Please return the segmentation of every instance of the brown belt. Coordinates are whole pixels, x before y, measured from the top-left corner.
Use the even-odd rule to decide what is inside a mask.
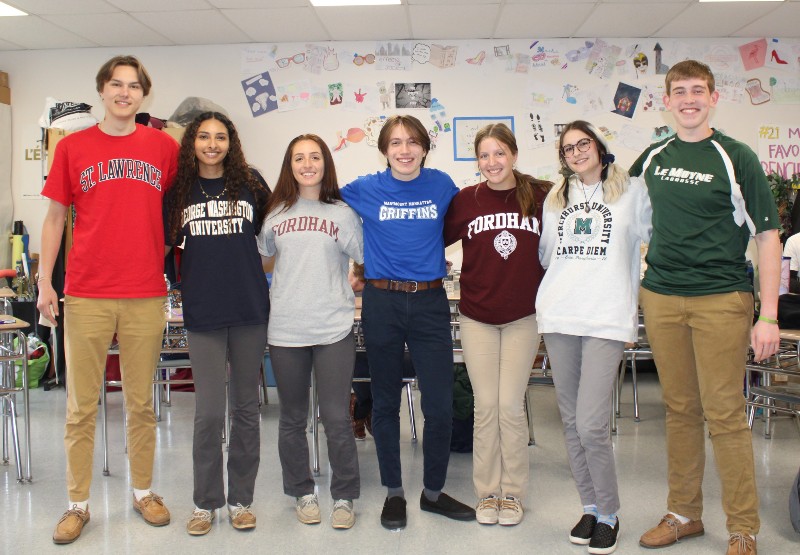
[[[367,282],[378,289],[411,293],[437,288],[441,288],[443,284],[443,280],[439,279],[431,281],[401,281],[385,279],[368,279]]]

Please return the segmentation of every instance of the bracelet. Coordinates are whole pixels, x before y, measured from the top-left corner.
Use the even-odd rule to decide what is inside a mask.
[[[771,319],[763,316],[759,316],[758,319],[760,321],[766,322],[766,323],[778,325],[778,320],[774,319]]]

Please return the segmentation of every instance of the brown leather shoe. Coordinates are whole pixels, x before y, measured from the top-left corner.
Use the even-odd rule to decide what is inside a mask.
[[[77,505],[73,505],[73,507],[65,512],[59,521],[55,529],[53,536],[53,542],[57,544],[68,544],[74,542],[80,535],[85,524],[89,522],[90,518],[88,507],[85,511],[77,507]]]
[[[229,517],[233,527],[238,530],[249,530],[256,527],[256,518],[251,509],[250,505],[246,506],[242,506],[241,504],[237,504],[236,508],[232,512],[229,508]]]
[[[727,555],[757,555],[756,540],[746,533],[737,532],[730,534]]]
[[[685,524],[681,524],[679,520],[671,512],[663,517],[658,525],[644,533],[641,537],[639,542],[642,547],[649,548],[658,548],[671,545],[684,538],[699,536],[704,534],[704,527],[701,520],[691,520]]]
[[[134,509],[141,514],[146,522],[153,526],[163,526],[169,524],[170,520],[170,514],[168,510],[165,506],[161,497],[152,492],[137,502],[134,494],[133,503]]]

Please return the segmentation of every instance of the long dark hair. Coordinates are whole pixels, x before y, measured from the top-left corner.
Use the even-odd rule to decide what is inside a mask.
[[[200,124],[208,120],[217,120],[225,126],[228,132],[229,150],[223,161],[223,177],[225,181],[225,197],[231,210],[238,202],[242,186],[246,187],[255,196],[257,213],[254,225],[258,231],[266,213],[266,198],[270,191],[257,179],[245,158],[237,131],[230,119],[222,113],[209,111],[200,114],[187,126],[181,142],[179,153],[178,169],[175,182],[167,194],[168,236],[169,243],[174,243],[182,226],[182,212],[190,203],[192,188],[198,180],[198,163],[195,152],[195,141]]]
[[[552,182],[541,180],[512,168],[516,184],[515,188],[517,201],[524,217],[530,217],[535,215],[537,205],[535,192],[537,189],[543,193],[542,197],[554,186]],[[474,142],[474,149],[477,158],[479,150],[480,143],[487,138],[493,138],[507,148],[514,157],[518,154],[518,149],[513,132],[504,123],[488,124],[477,132]]]
[[[282,211],[287,210],[296,203],[299,196],[299,189],[293,174],[292,165],[293,148],[298,143],[305,140],[313,141],[319,146],[324,165],[324,172],[322,180],[319,201],[326,204],[331,204],[342,199],[338,184],[335,166],[330,150],[324,141],[317,134],[303,134],[292,139],[286,149],[277,183],[269,201],[267,213],[280,206]]]

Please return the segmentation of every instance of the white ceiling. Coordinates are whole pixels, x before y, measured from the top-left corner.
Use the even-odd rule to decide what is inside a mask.
[[[308,0],[4,0],[9,4],[31,14],[27,17],[0,18],[0,51],[93,47],[119,47],[210,44],[424,39],[614,37],[770,37],[792,38],[800,36],[800,0],[777,2],[701,3],[693,0],[403,0],[401,6],[313,8]]]

